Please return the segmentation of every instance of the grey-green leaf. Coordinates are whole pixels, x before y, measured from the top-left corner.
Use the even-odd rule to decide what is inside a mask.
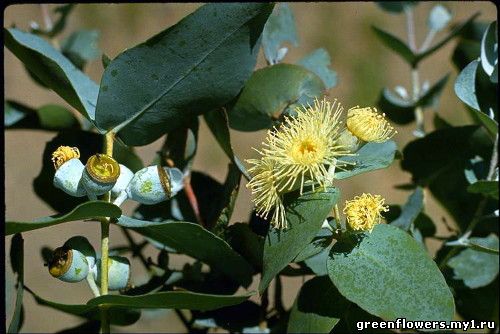
[[[488,76],[491,76],[498,61],[498,53],[497,30],[497,25],[496,21],[491,23],[483,36],[481,43],[481,64],[484,70]]]
[[[499,270],[499,259],[498,255],[482,252],[472,249],[464,249],[461,253],[449,260],[448,264],[454,271],[454,278],[457,279],[463,280],[465,285],[472,289],[473,289],[485,286],[492,282],[498,274]],[[471,243],[477,244],[489,248],[499,250],[499,240],[497,236],[491,233],[488,237],[482,238],[473,237],[469,239]]]
[[[456,95],[465,103],[469,106],[479,111],[479,106],[475,92],[476,72],[479,64],[479,60],[475,60],[467,65],[460,73],[457,78],[454,87]]]
[[[388,167],[393,162],[397,148],[396,143],[391,140],[381,143],[367,143],[362,148],[357,151],[355,156],[350,156],[342,157],[338,160],[355,163],[352,167],[347,166],[348,170],[340,170],[335,173],[335,179],[344,179],[363,173]]]
[[[14,235],[11,242],[10,256],[12,268],[15,274],[17,272],[17,289],[15,306],[11,321],[8,328],[7,333],[17,333],[20,331],[22,324],[23,303],[24,281],[24,240],[21,234],[19,233]]]
[[[288,226],[286,229],[280,230],[273,228],[270,229],[264,242],[263,271],[262,279],[259,286],[259,291],[262,293],[267,287],[273,278],[295,258],[313,239],[320,229],[323,222],[340,196],[340,191],[336,188],[328,188],[323,192],[306,192],[300,197],[288,199],[286,206],[286,215]]]
[[[323,82],[317,75],[303,67],[298,65],[286,64],[278,64],[255,71],[247,82],[242,92],[234,106],[228,114],[230,127],[240,131],[255,131],[272,127],[273,121],[279,119],[281,113],[296,106],[305,105],[312,103],[315,97],[320,96],[325,89]]]
[[[376,35],[387,47],[395,52],[403,58],[409,64],[413,66],[417,58],[414,52],[402,41],[397,37],[385,31],[374,26],[372,28],[376,34]]]
[[[439,31],[443,30],[448,24],[452,18],[452,15],[449,9],[442,5],[436,5],[430,11],[428,19],[427,24],[430,30]]]
[[[405,318],[409,320],[425,320],[448,321],[453,319],[455,310],[453,296],[440,270],[423,248],[409,235],[400,229],[386,224],[380,224],[375,227],[371,233],[362,234],[357,244],[353,245],[341,242],[334,245],[327,264],[330,278],[339,290],[342,295],[370,313],[387,320],[394,320],[398,318]]]
[[[80,124],[77,118],[67,109],[61,106],[51,104],[43,106],[35,110],[25,105],[12,101],[7,100],[4,104],[5,109],[4,120],[4,124],[7,129],[30,129],[52,131],[57,131],[65,129],[76,129],[80,128]]]
[[[53,90],[72,106],[90,120],[95,120],[95,109],[98,93],[98,85],[87,76],[73,65],[70,61],[43,39],[35,35],[27,33],[14,28],[4,29],[5,44],[10,51],[23,62],[25,66],[41,80],[46,85]]]
[[[406,231],[408,231],[422,210],[423,208],[423,202],[424,198],[423,194],[423,190],[421,187],[417,187],[413,193],[409,196],[408,200],[402,208],[401,215],[395,220],[390,224],[400,228]]]
[[[206,263],[235,280],[246,287],[251,283],[253,273],[253,269],[249,263],[237,253],[223,240],[199,225],[194,223],[169,221],[163,222],[152,222],[139,220],[124,216],[121,216],[118,221],[118,225],[126,227],[178,251],[198,259]]]
[[[481,193],[485,195],[485,196],[489,196],[495,198],[495,199],[499,199],[499,182],[497,181],[492,181],[480,180],[468,186],[467,190],[472,193]]]
[[[327,276],[316,277],[306,282],[302,287],[295,301],[291,311],[288,326],[287,333],[329,333],[332,329],[339,321],[347,309],[350,303],[343,297]]]
[[[61,50],[64,55],[73,62],[78,69],[82,69],[87,62],[98,58],[101,53],[98,46],[98,43],[100,35],[99,31],[82,29],[74,32],[61,42]]]
[[[327,90],[337,85],[337,73],[329,68],[331,64],[330,56],[326,50],[322,48],[320,48],[305,56],[305,57],[298,61],[297,65],[301,65],[311,71],[318,75],[323,81]]]
[[[272,65],[277,63],[284,57],[281,57],[280,52],[281,45],[285,42],[289,42],[294,46],[298,46],[298,42],[295,22],[292,10],[287,3],[280,3],[278,7],[277,5],[265,25],[262,36],[262,42],[265,58],[267,59],[268,63]]]
[[[117,218],[121,216],[121,209],[118,207],[110,203],[102,201],[93,201],[89,202],[86,202],[76,207],[68,214],[51,216],[40,218],[32,222],[26,222],[6,221],[5,234],[9,235],[20,232],[24,232],[52,226],[67,222],[88,219],[94,219],[98,217],[106,217]]]
[[[96,122],[102,128],[116,131],[125,144],[134,146],[149,144],[163,135],[175,129],[192,117],[222,106],[236,96],[254,68],[260,43],[260,34],[274,4],[250,3],[210,3],[203,6],[176,24],[144,42],[127,50],[112,60],[106,68],[102,78],[96,110]]]

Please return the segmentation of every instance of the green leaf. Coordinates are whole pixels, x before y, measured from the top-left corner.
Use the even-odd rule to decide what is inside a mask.
[[[384,45],[396,53],[404,59],[409,64],[410,64],[413,68],[417,58],[417,55],[402,41],[397,37],[385,31],[374,26],[372,28],[377,36],[381,41]]]
[[[36,110],[22,104],[8,100],[4,102],[5,113],[4,116],[4,124],[7,129],[29,129],[53,131],[58,131],[64,129],[78,129],[80,126],[78,119],[67,109],[61,106],[51,104],[42,106]]]
[[[330,245],[322,250],[321,252],[315,255],[314,256],[304,260],[304,262],[308,268],[310,268],[313,272],[315,274],[318,276],[324,276],[328,275],[326,263],[329,256],[330,251],[333,245]]]
[[[260,272],[262,268],[264,242],[264,238],[252,231],[247,223],[236,223],[229,226],[225,234],[226,240],[231,246],[236,251],[244,257],[254,267],[255,271]]]
[[[492,149],[491,141],[486,135],[485,131],[475,126],[447,128],[435,131],[422,138],[410,142],[403,151],[404,158],[401,162],[402,169],[411,172],[414,183],[423,186],[428,186],[435,198],[441,203],[460,226],[465,228],[474,216],[481,196],[469,193],[466,190],[468,183],[463,172],[470,159],[478,155],[488,160]]]
[[[293,262],[299,262],[303,261],[320,253],[331,244],[333,240],[333,236],[331,231],[325,228],[321,228],[318,232],[312,241],[302,250],[299,253],[294,259]]]
[[[74,32],[61,42],[61,51],[67,58],[71,60],[74,65],[80,69],[84,67],[87,62],[98,58],[101,53],[98,46],[98,42],[100,35],[99,31],[82,29]]]
[[[421,106],[425,108],[429,107],[436,106],[440,96],[444,88],[449,77],[449,74],[446,74],[440,79],[427,91],[420,97],[416,104],[416,106]]]
[[[479,64],[479,60],[475,60],[470,63],[461,71],[456,80],[454,88],[457,96],[466,104],[471,107],[481,123],[493,137],[498,133],[498,124],[495,120],[491,118],[485,113],[481,111],[476,93],[478,88],[478,74],[480,71]]]
[[[294,16],[292,11],[287,3],[280,3],[278,7],[277,5],[265,25],[262,35],[262,45],[265,57],[269,64],[273,65],[281,61],[284,56],[280,51],[281,45],[285,42],[290,42],[294,47],[298,46],[298,41]]]
[[[497,25],[496,21],[490,24],[487,30],[483,36],[481,43],[481,64],[483,69],[488,76],[491,76],[493,73],[496,65],[498,61],[498,54],[497,29]]]
[[[456,296],[457,313],[465,320],[486,321],[498,321],[498,315],[497,308],[499,304],[498,296],[499,292],[499,282],[498,277],[493,282],[486,286],[481,288],[471,289],[465,286],[462,281],[452,281],[455,282],[460,283],[461,287],[454,287],[454,291]]]
[[[51,30],[33,29],[30,31],[33,33],[46,36],[52,38],[60,34],[64,30],[69,15],[74,8],[75,4],[67,4],[56,7],[52,12],[60,15],[53,25]]]
[[[297,62],[297,64],[302,66],[311,71],[320,77],[325,85],[326,88],[329,89],[336,86],[338,80],[337,77],[337,73],[329,68],[331,64],[330,56],[326,50],[322,48],[320,48],[307,55]]]
[[[338,322],[348,307],[350,303],[343,297],[332,283],[329,278],[325,277],[316,277],[306,282],[302,287],[295,301],[291,311],[288,326],[287,333],[329,333]]]
[[[27,291],[32,294],[37,304],[55,309],[65,313],[81,317],[92,320],[100,320],[100,309],[98,305],[72,304],[63,304],[54,302],[44,299],[36,294],[27,287],[26,288]],[[110,307],[108,314],[110,323],[114,325],[125,326],[133,324],[138,321],[141,315],[139,311],[126,307],[116,307]],[[95,300],[95,298],[89,301]]]
[[[472,289],[473,289],[485,286],[492,282],[497,277],[499,270],[499,266],[498,255],[484,253],[471,249],[465,249],[459,254],[448,261],[448,265],[454,270],[454,278],[458,280],[463,280],[465,285]],[[481,246],[498,250],[499,248],[499,241],[497,236],[491,233],[487,238],[481,238],[473,237],[468,239],[473,243]]]
[[[379,109],[385,113],[390,120],[397,124],[405,125],[410,123],[414,121],[415,117],[414,113],[415,105],[413,102],[405,100],[395,94],[391,90],[384,88],[381,93],[378,100],[377,105]]]
[[[117,307],[131,309],[165,308],[172,309],[209,310],[217,309],[223,307],[242,303],[255,293],[252,292],[241,295],[217,295],[197,293],[188,291],[169,291],[167,292],[160,292],[152,294],[135,296],[115,295],[105,295],[94,298],[87,302],[87,306],[94,307],[101,305],[105,305],[111,308]]]
[[[240,131],[254,131],[269,128],[273,126],[273,120],[277,120],[281,114],[286,110],[313,102],[314,98],[321,95],[325,89],[324,85],[320,77],[301,66],[289,64],[278,64],[255,71],[247,82],[242,92],[231,111],[228,114],[230,127]]]
[[[155,164],[159,163],[163,165],[168,165],[165,163],[169,160],[178,168],[184,172],[190,172],[192,168],[194,158],[197,150],[198,140],[199,122],[197,117],[195,117],[190,119],[182,126],[175,129],[169,133],[159,153],[158,157],[159,161],[153,162]]]
[[[421,187],[417,187],[416,189],[410,196],[405,204],[402,209],[401,215],[395,220],[390,224],[400,228],[406,231],[408,231],[420,213],[423,209],[423,201],[424,199],[423,190]]]
[[[375,2],[379,7],[385,11],[390,13],[397,14],[402,13],[405,9],[409,9],[414,6],[418,5],[418,1],[382,1],[378,1],[376,2]]]
[[[94,219],[100,217],[106,217],[117,218],[121,216],[121,209],[118,207],[110,203],[102,201],[92,201],[81,204],[68,213],[63,215],[57,215],[40,218],[32,222],[24,222],[6,221],[5,234],[10,235],[16,233],[29,231],[56,225],[67,222],[89,219]]]
[[[210,226],[214,226],[211,231],[218,236],[223,237],[226,230],[229,224],[234,208],[236,201],[238,195],[241,178],[241,173],[237,166],[231,163],[228,167],[228,171],[224,185],[224,192],[221,204],[220,213],[218,217],[216,222],[208,222]]]
[[[228,119],[227,113],[223,110],[214,110],[204,114],[204,118],[210,130],[223,150],[232,162],[236,165],[247,180],[250,180],[251,178],[242,162],[235,155],[231,144]]]
[[[472,193],[481,193],[485,195],[485,196],[489,196],[495,198],[495,199],[499,199],[499,185],[498,181],[490,181],[480,180],[468,186],[467,190]]]
[[[448,321],[452,320],[454,315],[454,303],[453,296],[444,278],[436,265],[422,247],[410,236],[399,228],[381,223],[375,227],[372,232],[360,236],[359,244],[353,245],[339,242],[333,246],[327,265],[330,278],[339,290],[342,295],[370,313],[387,320],[393,320],[404,317],[408,320],[425,320]]]
[[[193,312],[194,327],[214,328],[219,327],[227,330],[231,333],[249,333],[244,330],[249,327],[259,328],[259,324],[265,319],[260,305],[247,300],[240,304],[221,308],[216,310],[205,312]]]
[[[10,254],[10,259],[12,267],[14,273],[17,273],[17,289],[15,306],[12,318],[8,328],[7,333],[17,333],[20,331],[22,324],[23,302],[24,280],[24,240],[21,235],[22,234],[18,233],[13,236],[11,243]]]
[[[430,11],[427,23],[429,29],[437,32],[443,30],[448,24],[452,18],[452,15],[449,9],[444,6],[440,5],[436,5]]]
[[[96,110],[96,122],[101,128],[116,131],[125,144],[135,146],[149,144],[164,134],[176,129],[192,117],[223,106],[237,95],[254,68],[260,43],[259,36],[274,4],[246,3],[211,3],[203,6],[176,24],[137,46],[127,50],[112,60],[105,70],[102,78]]]
[[[355,156],[348,156],[340,158],[340,160],[348,162],[355,163],[349,170],[338,170],[335,174],[334,179],[344,179],[363,173],[388,167],[393,162],[397,148],[396,143],[391,140],[381,143],[375,143],[371,142],[366,144],[357,151]],[[349,166],[345,167],[349,169]]]
[[[98,90],[98,86],[88,77],[74,66],[70,61],[43,39],[37,36],[23,32],[17,29],[12,28],[8,29],[4,29],[5,44],[10,51],[25,64],[27,68],[31,71],[46,85],[53,90],[67,102],[90,120],[94,120],[95,116],[95,105],[97,100]]]
[[[118,225],[126,227],[135,231],[142,235],[175,249],[177,251],[201,260],[246,287],[251,283],[253,273],[253,269],[247,261],[237,253],[223,240],[197,224],[185,222],[175,222],[171,221],[159,223],[139,220],[124,216],[121,216],[118,221]]]
[[[286,200],[286,216],[288,225],[287,229],[279,230],[274,228],[270,228],[266,237],[264,246],[263,269],[263,273],[259,288],[261,293],[265,290],[273,278],[284,268],[313,240],[330,211],[341,195],[337,188],[327,188],[325,192],[314,192],[310,191],[305,193],[299,197],[293,197],[292,193]]]

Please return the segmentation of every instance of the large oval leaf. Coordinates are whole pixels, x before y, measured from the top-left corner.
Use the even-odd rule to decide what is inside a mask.
[[[288,229],[280,230],[271,227],[264,242],[263,269],[262,279],[259,286],[259,291],[262,293],[267,287],[273,278],[295,258],[313,239],[317,234],[330,211],[340,197],[340,191],[336,188],[328,188],[323,192],[306,192],[302,196],[291,199],[286,206],[286,214],[288,225]]]
[[[5,44],[10,51],[16,55],[32,73],[33,73],[47,86],[53,90],[72,106],[90,120],[94,120],[95,116],[95,105],[97,100],[98,90],[98,85],[73,65],[70,60],[65,57],[47,42],[41,38],[32,34],[26,33],[14,28],[4,29]]]
[[[302,287],[295,301],[291,311],[288,326],[288,333],[329,333],[334,326],[338,323],[340,319],[346,311],[350,303],[343,297],[329,279],[327,276],[316,277],[306,282]]]
[[[405,318],[409,320],[432,320],[449,321],[453,319],[454,313],[454,302],[452,294],[437,266],[421,246],[409,235],[397,227],[383,224],[376,226],[372,232],[364,235],[358,245],[346,247],[346,243],[340,242],[334,245],[327,263],[330,278],[344,296],[370,313],[387,320],[394,320],[398,318]]]
[[[345,170],[340,170],[335,173],[335,179],[344,179],[363,173],[388,167],[393,162],[397,148],[396,143],[391,140],[382,143],[367,143],[362,148],[357,151],[355,156],[349,156],[341,158],[342,161],[356,163],[351,167],[347,166]]]
[[[325,88],[322,80],[314,73],[299,65],[285,64],[278,64],[273,66],[267,67],[254,72],[246,84],[236,103],[228,115],[230,126],[234,129],[242,131],[254,131],[262,129],[269,128],[273,125],[273,119],[278,119],[281,113],[288,108],[292,108],[295,105],[299,106],[303,104],[312,103],[314,97],[321,95]]]
[[[50,216],[41,218],[31,222],[20,222],[10,221],[6,222],[5,231],[6,235],[8,235],[20,232],[24,232],[51,226],[67,222],[102,217],[107,217],[118,218],[121,214],[121,209],[118,207],[110,203],[102,201],[93,201],[89,202],[86,202],[78,206],[68,213],[63,215]]]
[[[146,145],[157,139],[162,135],[180,126],[189,118],[221,106],[236,96],[254,68],[260,44],[259,39],[264,25],[273,7],[273,4],[245,3],[211,3],[203,6],[176,24],[144,42],[122,53],[107,66],[102,79],[96,110],[96,122],[101,127],[110,130],[119,131],[119,135],[127,145]]]
[[[253,273],[253,269],[247,261],[237,253],[223,240],[197,224],[185,222],[175,222],[171,221],[163,222],[152,222],[139,220],[124,216],[118,220],[118,225],[129,228],[145,236],[183,253],[198,259],[206,263],[235,280],[246,287],[251,283]]]

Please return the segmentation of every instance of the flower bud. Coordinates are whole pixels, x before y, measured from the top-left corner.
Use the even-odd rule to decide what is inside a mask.
[[[82,197],[86,195],[84,187],[79,183],[83,173],[84,167],[79,159],[80,155],[78,148],[65,146],[60,146],[56,151],[52,153],[52,161],[56,170],[53,181],[54,186],[59,189],[72,196],[78,197]]]
[[[129,198],[143,204],[155,204],[166,200],[174,196],[177,192],[183,188],[183,174],[179,169],[157,166],[149,166],[136,172],[127,189],[127,194]]]
[[[121,164],[119,164],[120,172],[120,174],[115,184],[111,190],[111,194],[114,198],[115,197],[119,196],[121,192],[126,190],[128,185],[132,179],[134,175],[134,174],[130,169],[125,166]]]
[[[95,154],[89,158],[85,166],[81,181],[87,192],[87,194],[91,199],[95,199],[100,195],[104,194],[112,189],[120,175],[120,165],[111,157],[104,154]]]
[[[82,236],[74,236],[65,242],[63,246],[67,248],[76,250],[83,254],[86,258],[89,266],[91,269],[96,263],[96,252],[95,250],[88,240],[88,239]]]
[[[87,277],[89,270],[89,266],[86,256],[77,250],[64,246],[55,249],[51,260],[49,263],[49,273],[53,276],[63,281],[72,283],[82,281]]]
[[[124,289],[128,286],[130,279],[130,263],[128,259],[124,257],[118,256],[110,256],[108,259],[108,290],[119,290]],[[101,259],[98,259],[94,279],[99,287],[100,286],[101,278]]]
[[[341,133],[337,140],[338,145],[343,147],[352,153],[356,152],[358,150],[360,142],[358,138],[351,133],[348,129],[344,129]]]

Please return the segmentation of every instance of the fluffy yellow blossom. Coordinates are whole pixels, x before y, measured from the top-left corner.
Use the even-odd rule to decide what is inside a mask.
[[[339,119],[343,108],[336,100],[329,102],[324,99],[320,103],[317,99],[313,106],[297,108],[295,117],[287,117],[279,127],[269,131],[261,151],[257,150],[261,156],[260,159],[247,160],[250,164],[254,165],[249,171],[253,177],[247,186],[253,190],[255,208],[262,216],[266,217],[270,210],[275,209],[272,220],[274,226],[280,228],[286,227],[286,219],[282,202],[282,194],[299,188],[302,195],[305,182],[310,182],[313,188],[317,184],[322,187],[327,186],[332,177],[329,173],[328,166],[341,167],[346,164],[337,159],[341,156],[350,155],[349,149],[339,143],[339,138],[342,128]]]
[[[348,109],[346,125],[350,132],[360,139],[366,142],[384,142],[393,137],[397,133],[385,118],[385,114],[378,113],[377,109],[368,107],[362,108],[358,106]]]
[[[376,224],[382,223],[382,218],[381,212],[385,212],[389,211],[388,206],[384,206],[385,199],[379,195],[363,194],[360,196],[356,196],[353,200],[347,201],[343,211],[346,216],[348,224],[352,230],[361,231],[371,231]]]

